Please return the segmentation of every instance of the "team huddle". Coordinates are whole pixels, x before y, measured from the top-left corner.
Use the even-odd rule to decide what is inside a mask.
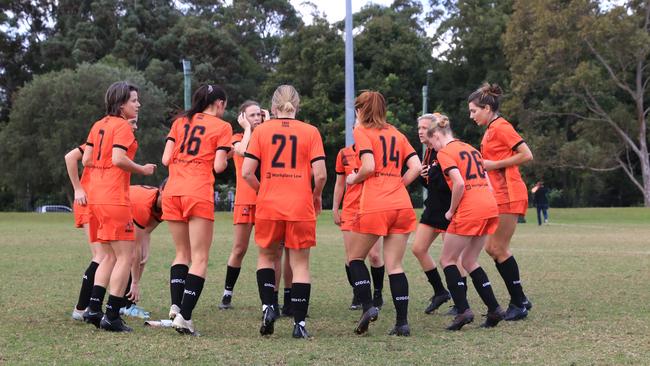
[[[149,318],[150,314],[136,304],[140,299],[139,285],[149,254],[150,234],[162,220],[167,222],[177,252],[170,268],[170,325],[182,334],[199,335],[191,318],[205,282],[214,225],[214,174],[224,172],[231,157],[236,167],[236,190],[233,215],[233,247],[227,263],[224,291],[218,308],[231,309],[235,287],[253,228],[258,251],[257,280],[262,309],[260,335],[274,334],[274,322],[282,315],[294,317],[293,338],[310,338],[306,325],[311,292],[310,249],[316,245],[316,219],[322,209],[322,194],[327,178],[323,141],[317,128],[295,118],[301,101],[297,91],[290,85],[279,86],[272,96],[270,113],[251,100],[240,106],[238,121],[244,132],[233,135],[231,124],[221,119],[227,107],[227,93],[217,85],[201,85],[193,94],[191,108],[175,117],[162,154],[162,163],[169,168],[169,176],[157,187],[130,185],[130,174],[153,175],[156,165],[133,162],[138,145],[134,135],[139,108],[138,89],[126,82],[115,82],[106,92],[106,116],[93,124],[85,143],[65,155],[67,171],[75,192],[75,225],[86,230],[92,254],[72,317],[114,332],[131,332],[121,315]],[[341,148],[336,159],[336,175],[332,214],[343,235],[346,274],[354,295],[350,308],[363,311],[353,332],[365,334],[385,303],[382,294],[384,275],[387,271],[396,318],[390,335],[408,336],[412,333],[408,322],[409,284],[402,264],[410,234],[415,232],[412,250],[434,291],[425,312],[430,315],[450,299],[454,302],[449,314],[454,316],[448,330],[458,330],[475,319],[467,300],[467,273],[488,311],[482,327],[495,327],[500,321],[525,319],[532,305],[523,291],[517,263],[508,248],[519,216],[526,214],[528,195],[517,167],[533,158],[530,149],[508,121],[499,115],[500,87],[486,83],[468,97],[470,117],[486,130],[479,150],[455,138],[448,117],[438,113],[426,114],[417,119],[419,139],[427,148],[422,162],[406,137],[386,120],[387,110],[385,98],[378,92],[364,91],[355,99],[354,145]],[[506,311],[501,307],[477,258],[484,248],[493,259],[511,298]],[[407,187],[417,180],[427,189],[425,208],[418,224]],[[446,288],[428,249],[439,234],[444,240],[439,262],[446,278]],[[278,292],[281,272],[284,278],[284,304],[280,310]],[[101,308],[108,288],[109,294],[104,313]],[[80,179],[77,166],[81,160],[84,168]],[[364,260],[368,257],[371,265],[370,273]]]

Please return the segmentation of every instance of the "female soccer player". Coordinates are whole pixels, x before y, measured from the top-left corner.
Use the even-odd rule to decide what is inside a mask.
[[[406,187],[420,175],[421,165],[417,154],[404,135],[386,121],[386,101],[380,93],[372,91],[364,91],[355,99],[355,107],[359,126],[354,129],[354,138],[361,162],[358,172],[347,176],[346,181],[349,185],[362,184],[359,211],[354,229],[354,234],[348,255],[354,290],[363,307],[363,313],[354,332],[359,334],[365,333],[370,323],[378,318],[379,309],[371,304],[370,277],[364,261],[371,248],[379,238],[383,236],[384,259],[396,313],[396,325],[388,334],[402,336],[410,336],[410,328],[407,320],[409,295],[407,278],[402,267],[402,262],[409,234],[416,229],[416,217]],[[401,173],[404,164],[408,169],[403,177]]]
[[[126,291],[127,306],[123,310],[123,315],[148,319],[150,314],[135,304],[140,300],[140,282],[149,256],[150,248],[150,238],[153,231],[159,224],[162,220],[162,191],[166,183],[165,179],[159,187],[155,187],[143,185],[130,185],[130,191],[131,211],[135,228],[135,244],[131,269],[131,276]]]
[[[346,176],[358,170],[360,163],[355,145],[351,145],[340,150],[336,159],[336,181],[333,196],[333,206],[332,211],[335,224],[339,226],[343,234],[343,238],[346,258],[345,269],[348,281],[351,287],[354,288],[350,272],[348,257],[349,247],[351,243],[352,232],[358,210],[361,190],[361,185],[346,186],[345,182]],[[373,281],[374,290],[373,297],[373,306],[380,308],[383,304],[383,299],[382,295],[384,272],[385,270],[381,250],[380,239],[373,246],[368,255],[371,266],[371,273]],[[361,309],[361,304],[355,295],[353,297],[349,310],[354,310]],[[341,213],[339,213],[339,208],[343,200],[343,207]]]
[[[87,201],[87,195],[89,179],[91,167],[84,168],[80,179],[78,172],[78,162],[82,160],[85,144],[69,151],[65,156],[66,169],[74,190],[74,199],[73,210],[76,228],[83,228],[85,234],[89,239],[89,215]],[[89,304],[91,293],[94,283],[95,273],[104,256],[100,242],[89,242],[89,246],[91,251],[92,256],[91,261],[82,278],[82,283],[77,304],[73,310],[72,315],[73,320],[83,321],[83,314],[86,310]]]
[[[174,121],[168,136],[162,159],[162,164],[169,167],[169,177],[163,193],[163,219],[167,221],[175,244],[176,254],[170,272],[171,307],[169,315],[173,322],[173,326],[180,333],[197,335],[192,320],[192,312],[197,303],[204,285],[213,233],[214,221],[214,173],[221,173],[227,166],[227,155],[231,148],[232,129],[230,124],[220,119],[224,113],[227,103],[226,92],[218,85],[202,85],[193,94],[191,108],[183,113]]]
[[[321,137],[317,128],[295,119],[299,104],[299,94],[292,85],[280,85],[272,96],[272,113],[277,117],[258,126],[252,134],[242,167],[242,176],[258,194],[256,203],[255,240],[259,248],[257,278],[263,314],[260,334],[265,335],[273,334],[275,317],[274,301],[275,279],[275,263],[281,241],[290,251],[289,259],[293,275],[291,298],[294,321],[293,338],[310,338],[305,326],[305,317],[308,311],[311,286],[309,267],[310,248],[316,245],[316,215],[320,213],[322,206],[322,192],[326,179],[325,156]],[[254,174],[259,166],[261,180]]]
[[[140,104],[138,98],[138,89],[126,82],[116,82],[108,88],[105,98],[107,116],[96,122],[89,133],[82,159],[85,167],[92,166],[88,196],[89,212],[90,212],[89,229],[90,242],[99,241],[106,244],[103,248],[105,256],[97,269],[88,309],[83,316],[86,321],[108,331],[127,332],[131,330],[119,316],[119,309],[123,307],[125,290],[130,272],[135,236],[130,208],[129,191],[130,173],[146,175],[154,174],[155,164],[138,165],[132,161],[138,147],[129,120],[137,117]],[[108,283],[111,287],[105,313],[102,317],[101,307]]]
[[[269,119],[268,111],[261,109],[259,103],[250,100],[244,102],[239,109],[238,123],[244,129],[243,133],[234,134],[231,141],[233,149],[231,154],[236,170],[236,190],[233,216],[234,232],[234,243],[227,264],[224,292],[218,308],[230,310],[234,288],[238,278],[243,260],[248,248],[250,236],[255,220],[255,204],[257,193],[243,179],[241,174],[244,155],[248,146],[252,131],[262,122]],[[277,256],[276,268],[277,276],[282,273],[280,266],[282,255]],[[274,303],[277,308],[277,290],[274,294]],[[276,279],[276,287],[280,280]]]
[[[525,318],[532,305],[525,296],[522,286],[517,263],[510,250],[510,242],[515,230],[519,215],[525,215],[528,204],[528,195],[526,186],[521,177],[518,166],[532,160],[533,156],[531,150],[509,122],[499,115],[499,108],[502,91],[498,85],[485,83],[468,97],[470,116],[478,125],[487,127],[481,143],[481,152],[484,158],[484,165],[493,188],[499,211],[499,224],[495,233],[490,236],[485,250],[494,260],[497,268],[506,285],[511,298],[505,319],[513,321]]]
[[[427,134],[434,149],[438,152],[437,157],[446,180],[452,192],[451,202],[445,216],[450,222],[445,235],[440,261],[444,271],[448,287],[459,313],[447,329],[452,330],[460,330],[464,325],[473,322],[474,316],[467,301],[465,286],[460,280],[461,276],[456,264],[462,252],[462,265],[469,274],[479,295],[488,308],[487,318],[481,327],[495,327],[505,316],[494,295],[487,275],[477,262],[478,257],[487,239],[487,235],[494,232],[498,224],[498,209],[484,169],[481,154],[471,146],[453,137],[448,117],[437,114]]]
[[[422,167],[420,181],[427,190],[427,198],[424,203],[424,210],[416,230],[412,250],[433,289],[434,293],[430,300],[430,303],[424,311],[427,314],[431,314],[450,299],[449,292],[445,288],[434,261],[428,252],[431,245],[440,233],[444,233],[450,223],[444,216],[449,206],[451,198],[451,193],[438,163],[436,150],[431,145],[427,136],[427,132],[437,114],[426,114],[418,118],[418,135],[421,143],[427,146]]]

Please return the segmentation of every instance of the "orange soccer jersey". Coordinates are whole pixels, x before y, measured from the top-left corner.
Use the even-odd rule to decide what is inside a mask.
[[[498,118],[490,122],[481,142],[481,152],[485,160],[492,160],[496,161],[505,159],[514,155],[518,146],[524,142],[521,136],[516,132],[511,124],[502,117]],[[528,197],[527,189],[520,174],[518,166],[513,166],[487,172],[494,190],[494,194],[498,204],[502,204],[517,201],[527,201]]]
[[[440,164],[441,168],[445,174],[445,178],[450,188],[452,187],[452,182],[449,176],[449,172],[453,169],[458,169],[465,183],[465,190],[460,203],[452,220],[452,222],[472,221],[497,217],[498,213],[497,205],[493,194],[490,189],[487,175],[483,165],[483,160],[480,153],[470,145],[455,139],[438,152],[437,157]]]
[[[249,184],[243,179],[241,170],[244,158],[236,153],[233,153],[233,160],[235,164],[236,172],[236,180],[235,205],[255,205],[256,200],[257,196],[257,192],[251,188]],[[241,143],[244,134],[238,133],[233,135],[232,140],[232,146],[234,147],[236,143]]]
[[[340,150],[336,158],[335,169],[337,175],[342,175],[347,176],[353,172],[357,172],[360,164],[358,155],[354,144],[351,146],[345,147]],[[346,216],[357,213],[359,208],[359,201],[361,194],[362,184],[355,184],[353,185],[347,185],[343,199],[343,205],[342,210],[344,215]]]
[[[197,112],[189,122],[185,116],[175,120],[167,138],[175,143],[169,167],[169,178],[164,191],[164,196],[190,196],[202,199],[214,203],[214,180],[213,169],[216,150],[231,151],[232,128],[230,124],[214,116]]]
[[[156,207],[156,202],[159,195],[159,191],[157,187],[142,185],[131,185],[130,190],[131,210],[134,224],[142,229],[146,227],[152,219],[161,222],[162,210]]]
[[[130,159],[134,158],[138,145],[130,125],[127,120],[120,117],[107,116],[93,124],[85,145],[93,147],[92,156],[92,166],[88,179],[90,183],[87,191],[89,204],[129,205],[129,195],[130,173],[112,164],[112,148],[124,149]]]
[[[408,159],[417,154],[404,135],[390,124],[387,128],[379,129],[371,129],[360,126],[354,129],[354,136],[355,144],[360,157],[366,153],[372,153],[375,161],[375,171],[363,182],[359,208],[360,214],[397,209],[413,209],[410,197],[402,180],[402,169]]]
[[[260,165],[260,176],[261,180],[256,203],[256,218],[269,220],[304,221],[316,219],[312,196],[312,163],[318,160],[325,159],[323,144],[320,134],[315,127],[295,119],[273,119],[263,123],[254,129],[245,157],[258,160]]]

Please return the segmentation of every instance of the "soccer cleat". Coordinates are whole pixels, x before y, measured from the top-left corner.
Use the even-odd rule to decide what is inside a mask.
[[[373,296],[373,306],[376,307],[381,310],[381,309],[383,305],[384,304],[381,290],[375,290]]]
[[[533,305],[531,301],[526,297],[524,297],[523,305],[526,309],[527,310],[531,310]]]
[[[505,312],[503,310],[499,305],[493,312],[489,312],[485,315],[486,319],[480,326],[480,327],[485,328],[489,328],[497,326],[498,323],[503,320],[505,316]]]
[[[445,314],[445,315],[454,316],[458,315],[458,308],[454,305],[449,308],[449,309]]]
[[[294,323],[294,327],[292,335],[293,338],[300,339],[309,339],[311,338],[304,325],[299,323]]]
[[[93,324],[96,328],[100,328],[100,324],[101,320],[104,315],[101,311],[96,312],[89,309],[87,309],[83,314],[83,318],[86,323],[88,323]]]
[[[72,312],[71,317],[73,320],[80,321],[84,321],[83,315],[85,311],[86,310],[79,310],[75,307]]]
[[[281,309],[281,316],[290,317],[294,316],[293,315],[293,311],[290,303],[284,303]]]
[[[218,308],[222,310],[231,309],[232,307],[231,303],[232,299],[232,296],[230,295],[224,295],[221,300],[221,302],[218,306]]]
[[[451,299],[449,292],[445,292],[445,293],[438,295],[431,296],[430,303],[424,311],[426,314],[430,314],[434,312],[436,310],[443,304]]]
[[[379,311],[378,307],[371,307],[362,314],[354,331],[355,333],[360,335],[368,331],[368,329],[370,322],[374,322],[378,319]]]
[[[101,329],[113,332],[132,332],[132,328],[127,326],[123,320],[123,319],[119,317],[111,322],[104,314],[100,322],[100,327]]]
[[[408,324],[404,324],[399,326],[397,325],[390,331],[388,335],[405,336],[410,336],[410,327]]]
[[[192,320],[185,320],[180,311],[175,317],[172,323],[172,326],[178,333],[196,336],[199,336],[194,327]]]
[[[349,310],[357,310],[362,309],[362,305],[355,295],[353,297]]]
[[[506,311],[505,315],[504,320],[509,321],[514,321],[521,320],[527,317],[528,313],[528,311],[525,306],[523,307],[519,307],[511,303],[510,303],[507,310]]]
[[[136,305],[137,304],[132,304],[130,307],[126,308],[121,308],[120,310],[120,314],[131,317],[135,317],[147,320],[150,318],[150,312],[146,311],[142,308]]]
[[[447,330],[458,331],[465,325],[473,322],[474,318],[474,315],[472,311],[468,308],[464,312],[457,315],[456,316],[450,325],[446,328]]]
[[[260,327],[260,335],[271,335],[274,333],[275,311],[274,307],[272,306],[268,306],[263,310],[262,323]]]
[[[177,315],[178,314],[179,314],[181,310],[180,307],[174,304],[172,305],[171,305],[169,313],[169,316],[168,316],[170,320],[174,320]]]

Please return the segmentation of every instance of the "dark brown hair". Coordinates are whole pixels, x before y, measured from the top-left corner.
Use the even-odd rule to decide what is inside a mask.
[[[227,95],[224,89],[218,85],[203,84],[194,93],[192,97],[192,104],[189,110],[182,113],[179,117],[182,116],[187,117],[188,121],[191,121],[194,115],[202,112],[215,102],[218,100],[227,101]]]
[[[125,81],[119,81],[110,85],[106,92],[105,97],[106,114],[112,116],[121,116],[121,107],[130,99],[130,95],[131,91],[139,92],[136,86],[129,83]]]
[[[492,112],[498,112],[500,103],[500,98],[503,93],[501,87],[497,84],[492,84],[485,82],[475,91],[468,97],[467,101],[468,103],[472,102],[483,109],[488,104],[491,108]]]

